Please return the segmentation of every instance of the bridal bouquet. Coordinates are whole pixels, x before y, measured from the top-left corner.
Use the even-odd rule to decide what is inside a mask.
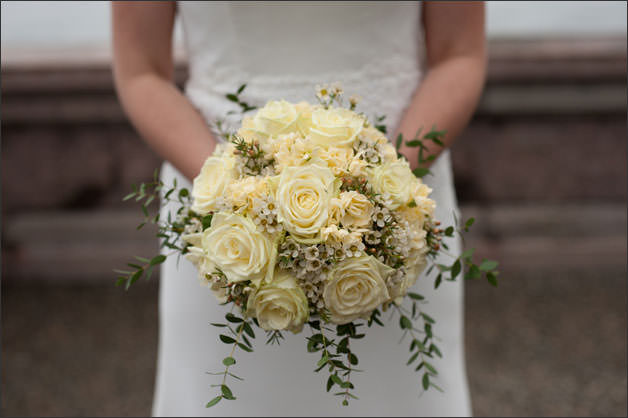
[[[386,137],[381,116],[374,123],[356,109],[357,100],[353,96],[345,107],[340,87],[318,89],[318,104],[271,101],[258,110],[239,99],[244,87],[226,97],[247,112],[257,110],[253,116],[245,116],[237,133],[226,132],[221,122],[216,123],[217,132],[226,139],[205,162],[190,191],[175,184],[169,189],[158,180],[141,186],[126,197],[142,201],[146,222],[157,223],[163,246],[195,263],[201,282],[211,290],[219,303],[234,306],[223,322],[212,324],[225,330],[218,338],[230,347],[230,354],[224,358],[218,395],[206,404],[211,407],[223,399],[236,399],[226,380],[239,377],[231,373],[236,349],[252,352],[256,328],[267,332],[267,344],[280,343],[284,332],[301,333],[306,324],[311,331],[305,338],[308,351],[321,353],[315,371],[327,370],[326,390],[337,386],[344,405],[354,397],[351,376],[360,361],[349,343],[366,335],[360,327],[382,326],[381,311],[397,309],[400,329],[411,338],[409,364],[422,373],[422,389],[435,388],[437,372],[429,358],[441,355],[433,336],[434,319],[423,311],[424,296],[408,291],[426,268],[439,270],[435,284],[456,279],[466,266],[466,278],[484,277],[495,285],[497,263],[486,259],[478,265],[473,262],[473,251],[467,251],[447,265],[435,263],[436,257],[448,248],[445,239],[470,228],[473,218],[462,225],[442,226],[434,217],[435,203],[430,197],[431,190],[420,178],[429,172],[422,168],[412,171],[407,160],[397,152],[404,139],[399,135],[394,146]],[[149,259],[137,257],[142,264],[129,263],[133,271],[120,271],[119,283],[129,286],[166,259],[166,254]],[[160,192],[162,200],[177,202],[179,208],[166,220],[150,215],[147,207]],[[405,142],[409,146],[419,148],[419,162],[423,165],[426,140],[442,145],[443,132],[433,130]],[[401,304],[406,296],[412,305]]]

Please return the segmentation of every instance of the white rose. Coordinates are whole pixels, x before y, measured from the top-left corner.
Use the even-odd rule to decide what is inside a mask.
[[[207,252],[207,257],[226,275],[228,282],[238,282],[250,280],[257,286],[264,278],[267,282],[271,279],[277,252],[276,243],[270,240],[265,234],[258,231],[253,221],[246,217],[235,214],[221,213],[213,215],[211,226],[203,232],[202,245]]]
[[[287,133],[298,129],[296,125],[298,114],[296,107],[292,103],[282,100],[280,101],[269,101],[264,107],[259,110],[253,118],[249,128],[263,137],[274,136],[283,133]]]
[[[299,167],[288,167],[283,170],[278,181],[275,199],[278,203],[279,210],[278,218],[286,230],[290,232],[296,240],[303,242],[320,242],[320,231],[322,227],[326,226],[328,221],[330,200],[334,196],[335,186],[335,177],[329,168],[316,165],[307,165]]]
[[[371,219],[374,209],[372,202],[364,195],[356,191],[340,192],[340,198],[344,211],[344,215],[341,219],[342,225],[346,227],[365,227],[371,224]]]
[[[376,192],[390,197],[392,203],[388,208],[392,210],[397,209],[400,205],[404,205],[410,202],[411,198],[411,187],[415,177],[409,167],[407,161],[403,160],[397,160],[374,167],[373,169],[368,170],[370,182]]]
[[[232,157],[226,155],[221,157],[211,156],[206,160],[198,176],[194,179],[193,184],[192,193],[193,201],[192,210],[200,214],[206,214],[215,209],[215,204],[217,199],[223,196],[230,183],[236,178],[235,161]]]
[[[340,262],[330,271],[323,293],[324,302],[331,314],[330,321],[337,324],[344,324],[368,315],[381,304],[390,298],[385,282],[386,277],[393,272],[393,269],[383,264],[373,257],[369,256],[347,258]]]
[[[330,146],[345,147],[349,147],[352,145],[362,128],[364,123],[363,119],[354,112],[341,108],[336,108],[324,109],[320,108],[312,112],[312,125],[309,132],[312,142],[325,148]]]
[[[295,278],[289,272],[282,270],[277,270],[271,283],[264,284],[249,297],[247,304],[247,312],[257,318],[261,328],[265,330],[289,330],[298,333],[309,316],[308,301],[303,291],[298,285]]]

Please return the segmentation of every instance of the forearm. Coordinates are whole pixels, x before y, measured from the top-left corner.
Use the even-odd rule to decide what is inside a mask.
[[[184,175],[189,179],[193,179],[199,172],[205,159],[212,153],[216,143],[206,122],[189,101],[176,87],[172,82],[156,74],[148,72],[142,74],[117,80],[119,95],[124,108],[134,126],[147,143],[162,157],[170,162]]]
[[[405,141],[414,138],[418,130],[422,128],[422,135],[434,127],[439,130],[445,130],[444,147],[437,145],[430,141],[424,141],[428,149],[423,158],[433,155],[437,156],[446,148],[450,146],[466,125],[475,109],[483,88],[485,73],[485,60],[483,56],[460,56],[448,59],[430,68],[414,96],[400,123],[394,138],[400,133],[404,136],[404,144],[399,151],[409,160],[412,169],[418,167],[418,148],[405,146]]]

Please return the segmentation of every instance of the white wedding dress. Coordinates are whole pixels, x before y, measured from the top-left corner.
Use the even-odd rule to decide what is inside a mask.
[[[401,334],[397,317],[389,322],[389,313],[384,315],[386,327],[372,326],[365,338],[351,343],[359,357],[362,373],[354,373],[355,393],[361,398],[344,408],[340,399],[325,391],[326,374],[312,372],[320,355],[307,353],[305,338],[308,328],[300,336],[287,333],[280,347],[265,345],[264,333],[258,330],[254,353],[237,352],[233,371],[246,381],[229,383],[238,400],[223,401],[208,410],[204,406],[218,391],[209,385],[219,383],[219,377],[205,373],[221,370],[221,362],[230,348],[218,340],[219,330],[209,323],[223,320],[227,308],[218,305],[208,288],[200,286],[196,271],[188,261],[172,257],[162,266],[160,289],[160,319],[158,364],[153,415],[186,416],[367,416],[471,415],[465,367],[463,336],[463,282],[445,282],[434,291],[434,277],[420,277],[414,290],[426,295],[430,303],[424,309],[436,319],[435,330],[443,357],[433,361],[439,372],[436,382],[445,392],[431,390],[421,395],[421,375],[406,365],[409,355],[408,340],[398,344]],[[314,101],[315,85],[340,81],[347,95],[356,94],[362,98],[358,108],[369,115],[386,114],[389,131],[393,132],[422,77],[424,53],[420,3],[306,3],[294,4],[279,2],[265,4],[180,2],[179,9],[186,40],[190,77],[185,88],[186,95],[209,121],[237,108],[223,97],[245,82],[249,83],[243,95],[250,104],[263,105],[267,100],[283,98],[290,101]],[[444,152],[433,166],[434,177],[427,177],[438,206],[435,214],[446,224],[451,224],[456,203],[448,152]],[[181,185],[191,186],[170,164],[164,163],[161,178],[170,185],[175,177]],[[452,243],[451,252],[460,252],[459,243]]]

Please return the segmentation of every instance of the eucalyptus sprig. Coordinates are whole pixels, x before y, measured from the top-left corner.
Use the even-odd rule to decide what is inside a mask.
[[[425,144],[428,140],[439,146],[444,147],[443,139],[446,133],[446,130],[437,130],[434,126],[429,132],[422,136],[421,137],[422,128],[420,128],[412,139],[405,141],[405,145],[409,147],[418,147],[418,154],[417,159],[418,163],[418,167],[413,170],[413,173],[416,177],[421,178],[431,173],[431,171],[424,165],[435,160],[436,156],[432,155],[425,157],[425,153],[429,150]],[[404,140],[403,135],[399,133],[395,143],[398,155],[398,157],[402,157],[399,151]]]
[[[178,187],[175,177],[172,187],[168,187],[159,179],[159,171],[155,170],[152,181],[142,183],[138,186],[132,184],[132,192],[123,197],[123,202],[132,199],[141,204],[143,219],[137,227],[138,230],[151,223],[157,227],[156,237],[160,239],[160,248],[167,248],[173,251],[167,254],[157,254],[150,258],[135,256],[136,262],[126,263],[131,270],[117,269],[113,271],[118,274],[116,282],[116,286],[125,285],[126,290],[142,277],[149,279],[155,267],[161,264],[170,256],[176,254],[182,254],[186,253],[186,247],[180,244],[180,238],[192,218],[196,219],[203,224],[207,223],[207,218],[198,215],[191,211],[184,212],[191,203],[191,197],[188,189]],[[160,198],[164,202],[178,205],[177,210],[168,212],[167,220],[161,219],[159,208],[154,208],[153,202],[159,202]]]
[[[347,407],[350,399],[359,399],[352,391],[355,388],[351,380],[351,373],[362,371],[355,368],[359,362],[357,355],[350,349],[350,339],[362,339],[366,334],[357,334],[357,328],[363,324],[350,323],[336,326],[335,330],[328,328],[317,319],[308,323],[312,331],[312,336],[306,339],[308,340],[307,348],[308,352],[321,352],[321,356],[317,364],[316,373],[327,367],[329,374],[326,384],[326,389],[329,393],[335,384],[342,390],[334,393],[334,396],[342,396],[342,405]],[[339,343],[326,337],[325,332],[335,333],[340,339]],[[333,348],[335,352],[331,352]]]
[[[419,294],[411,292],[407,294],[412,300],[412,311],[408,314],[400,305],[393,305],[399,314],[399,326],[403,331],[402,340],[409,334],[411,338],[409,349],[411,355],[406,364],[409,366],[418,359],[419,362],[415,369],[416,373],[422,371],[421,381],[423,390],[426,391],[432,387],[442,392],[442,389],[434,383],[433,379],[438,375],[436,368],[430,363],[429,359],[433,359],[435,356],[442,357],[442,353],[436,344],[433,331],[434,319],[423,311],[419,306],[420,303],[424,303],[425,297]],[[415,324],[419,320],[422,324],[422,329],[415,328]]]
[[[231,372],[230,368],[236,364],[235,355],[236,348],[240,348],[243,352],[253,352],[253,346],[250,340],[255,338],[255,334],[251,325],[248,320],[232,313],[225,314],[226,323],[212,323],[211,325],[227,330],[232,335],[220,334],[219,337],[220,341],[227,345],[231,345],[231,350],[228,356],[223,359],[222,363],[225,367],[224,371],[218,372],[208,372],[208,374],[222,376],[222,383],[210,385],[212,387],[219,387],[221,392],[206,404],[206,408],[210,408],[218,403],[223,399],[228,400],[236,400],[232,390],[227,384],[227,378],[231,377],[238,380],[245,380]]]
[[[247,84],[245,83],[239,87],[235,93],[229,93],[225,95],[228,100],[237,104],[240,108],[241,113],[245,113],[257,109],[257,106],[251,106],[246,102],[242,100],[240,96],[246,88]],[[226,114],[236,113],[233,111],[231,111]]]

